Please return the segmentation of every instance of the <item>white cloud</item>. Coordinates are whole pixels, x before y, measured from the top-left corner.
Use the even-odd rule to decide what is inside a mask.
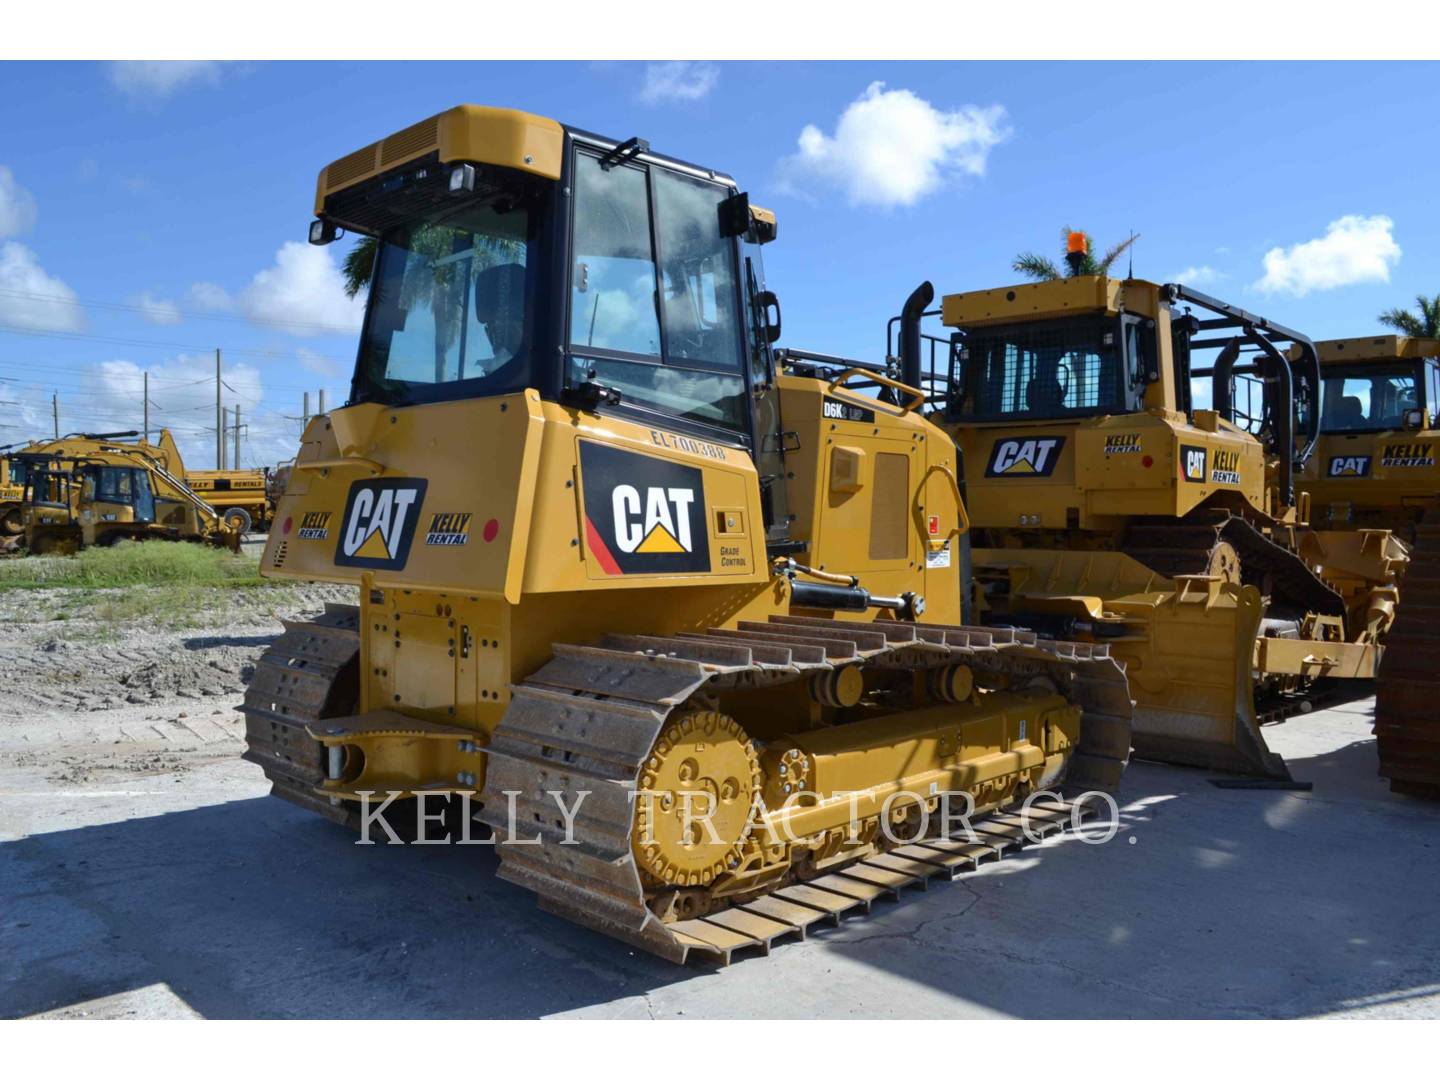
[[[341,366],[337,360],[309,349],[301,348],[297,350],[298,361],[305,370],[323,377],[333,379],[341,372]]]
[[[1225,279],[1226,274],[1208,265],[1191,266],[1171,275],[1168,280],[1174,282],[1198,287],[1203,285],[1212,284]]]
[[[115,61],[108,64],[108,76],[112,85],[133,99],[158,101],[166,98],[187,85],[199,83],[213,85],[220,80],[222,65],[215,61],[152,61]]]
[[[966,105],[944,112],[907,89],[887,90],[878,80],[843,111],[831,136],[813,124],[805,126],[798,139],[799,152],[784,161],[782,168],[842,190],[852,205],[909,206],[959,176],[983,176],[990,151],[1010,135],[1004,107]]]
[[[177,304],[173,301],[156,297],[147,291],[134,298],[132,302],[141,307],[142,318],[154,325],[175,325],[182,321],[181,313]]]
[[[1312,291],[1321,291],[1363,282],[1389,282],[1391,267],[1399,262],[1402,252],[1392,235],[1393,221],[1387,216],[1346,215],[1330,223],[1324,236],[1284,248],[1276,247],[1266,253],[1263,260],[1264,276],[1253,286],[1263,292],[1303,296]]]
[[[33,228],[37,215],[36,203],[31,193],[19,185],[9,167],[0,165],[0,238],[19,235]]]
[[[28,330],[71,331],[82,329],[84,321],[76,293],[61,280],[46,273],[31,250],[18,242],[6,241],[0,248],[0,324]]]
[[[344,334],[356,332],[361,324],[364,303],[345,295],[342,275],[328,248],[293,241],[284,243],[277,253],[274,265],[258,273],[238,297],[240,308],[251,321],[306,337],[330,333]]]
[[[226,312],[234,309],[234,300],[222,286],[208,282],[200,282],[191,286],[187,293],[187,302],[189,306],[203,312]]]
[[[719,68],[710,62],[669,61],[647,63],[640,99],[647,104],[657,104],[675,101],[694,101],[704,98],[714,89],[719,77]]]

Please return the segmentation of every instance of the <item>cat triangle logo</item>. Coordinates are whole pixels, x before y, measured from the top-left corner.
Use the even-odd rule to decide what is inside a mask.
[[[354,554],[356,558],[389,559],[393,556],[386,547],[381,533],[378,529],[371,534]]]
[[[637,553],[653,554],[668,553],[682,553],[686,550],[674,536],[662,525],[657,524],[644,539],[636,549]]]
[[[1034,473],[1034,466],[1027,460],[1020,458],[1003,471],[1007,473]]]

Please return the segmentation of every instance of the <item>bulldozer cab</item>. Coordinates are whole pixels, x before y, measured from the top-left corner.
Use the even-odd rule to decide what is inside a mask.
[[[1424,505],[1440,484],[1440,423],[1440,341],[1389,335],[1318,342],[1321,382],[1318,450],[1301,475],[1300,486],[1310,497],[1312,520],[1339,528],[1389,528],[1411,543]]]
[[[77,467],[80,483],[79,505],[83,516],[88,511],[95,523],[128,522],[139,524],[150,524],[156,521],[156,497],[147,471],[141,468],[121,465],[83,464]]]
[[[537,392],[540,398],[655,427],[673,440],[742,448],[760,460],[767,523],[781,535],[789,518],[774,478],[781,477],[778,401],[764,389],[774,382],[770,343],[778,329],[778,303],[764,289],[758,247],[775,236],[775,215],[751,205],[728,176],[654,153],[641,138],[617,142],[522,113],[464,105],[427,122],[440,147],[397,172],[380,163],[369,181],[337,161],[322,173],[312,240],[323,243],[343,227],[377,237],[366,317],[348,404],[390,407]],[[459,146],[480,131],[497,134],[496,145],[516,140],[532,153],[479,154]]]
[[[1313,358],[1313,347],[1304,336],[1185,286],[1084,276],[946,296],[937,314],[951,331],[943,367],[934,360],[941,339],[932,336],[928,368],[923,354],[905,381],[922,380],[963,450],[974,521],[984,528],[1115,529],[1134,516],[1181,517],[1203,504],[1280,514],[1294,502],[1292,474],[1312,449],[1318,368],[1303,380],[1276,345],[1292,343]]]

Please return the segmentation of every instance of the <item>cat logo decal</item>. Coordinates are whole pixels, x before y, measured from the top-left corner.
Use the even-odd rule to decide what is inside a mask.
[[[350,488],[334,560],[336,565],[375,569],[399,570],[405,566],[428,482],[421,478],[360,480],[355,481]]]

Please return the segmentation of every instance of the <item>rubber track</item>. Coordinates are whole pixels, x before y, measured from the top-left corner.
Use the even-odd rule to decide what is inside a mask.
[[[480,818],[504,837],[512,823],[509,799],[515,799],[514,822],[519,843],[499,843],[500,877],[536,892],[543,908],[680,964],[696,953],[727,962],[737,949],[769,950],[772,943],[852,910],[868,909],[875,899],[973,865],[1001,840],[1015,841],[1019,823],[1001,814],[983,827],[981,846],[926,840],[863,859],[803,884],[793,884],[697,919],[665,924],[650,911],[631,851],[632,802],[638,776],[666,720],[700,692],[798,679],[826,666],[858,662],[896,669],[964,662],[980,669],[1051,677],[1085,711],[1081,742],[1069,765],[1068,782],[1082,788],[1114,788],[1129,754],[1130,702],[1124,674],[1103,646],[1057,642],[1036,643],[1035,634],[986,628],[775,617],[764,623],[741,623],[737,629],[668,638],[612,637],[596,648],[556,645],[553,659],[512,691],[512,701],[490,744]],[[569,844],[552,792],[561,791],[569,807],[578,791],[590,792],[576,811]]]
[[[1386,649],[1377,678],[1375,731],[1379,758],[1379,775],[1389,779],[1394,792],[1440,800],[1440,683],[1440,498],[1431,503],[1416,531],[1416,540],[1403,583],[1403,599],[1386,640]]]

